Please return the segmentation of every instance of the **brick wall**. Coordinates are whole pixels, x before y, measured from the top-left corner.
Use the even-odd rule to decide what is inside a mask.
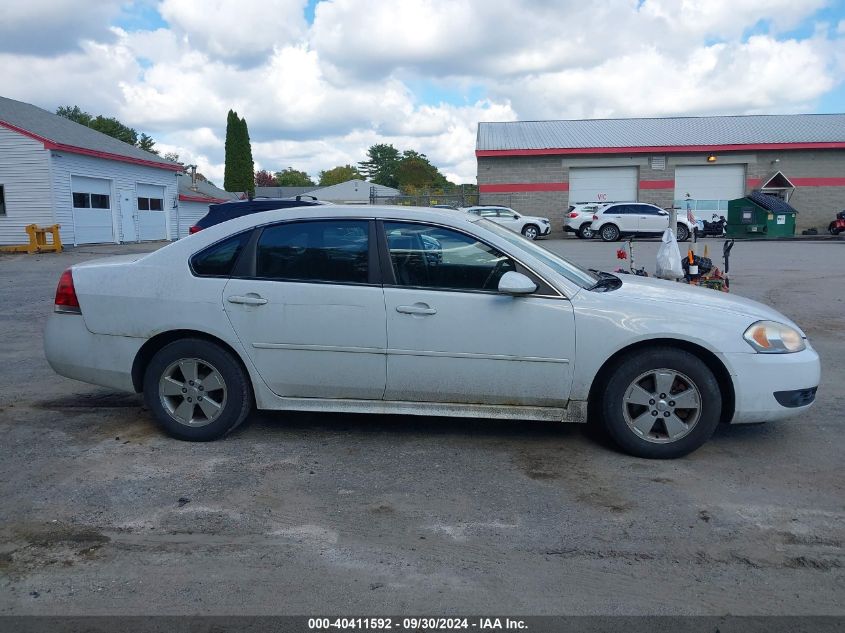
[[[568,183],[569,167],[638,166],[640,181],[674,181],[674,170],[677,165],[706,165],[707,153],[667,154],[664,170],[652,170],[650,155],[593,155],[582,157],[544,156],[504,157],[478,157],[478,184]],[[718,164],[742,164],[746,166],[746,180],[758,181],[780,170],[789,179],[814,178],[845,178],[845,150],[798,150],[772,152],[722,152],[717,154]],[[798,210],[797,230],[814,227],[824,230],[837,211],[845,209],[845,186],[804,186],[798,185],[789,202]],[[565,213],[570,203],[568,191],[539,191],[535,192],[480,193],[480,204],[499,204],[509,206],[522,213],[549,217],[554,231],[560,233]],[[638,200],[662,207],[672,206],[674,198],[674,188],[639,189]]]

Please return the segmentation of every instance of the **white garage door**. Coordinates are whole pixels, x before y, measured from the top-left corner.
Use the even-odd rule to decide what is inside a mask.
[[[75,244],[85,244],[114,242],[111,185],[110,180],[78,176],[71,176],[73,218],[74,226]]]
[[[167,239],[167,214],[164,201],[165,191],[164,186],[138,183],[137,187],[138,223],[138,236],[140,241],[162,240]]]
[[[727,211],[727,201],[745,196],[745,165],[701,165],[697,166],[678,166],[675,170],[675,205],[685,209],[687,205],[687,193],[692,200],[690,206],[699,218],[710,220],[708,212]]]
[[[638,167],[605,167],[603,168],[569,168],[569,203],[590,202],[636,201],[638,186]]]

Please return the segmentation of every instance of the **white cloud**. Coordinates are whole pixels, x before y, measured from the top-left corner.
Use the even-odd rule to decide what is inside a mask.
[[[157,9],[168,25],[150,30],[108,28],[123,8],[114,0],[74,3],[69,0],[6,2],[0,9],[0,81],[9,96],[49,108],[74,103],[91,112],[109,114],[154,136],[161,151],[175,151],[220,185],[222,178],[226,112],[231,108],[248,120],[257,167],[276,170],[291,166],[316,176],[321,169],[362,160],[369,145],[382,142],[423,152],[453,180],[473,182],[476,170],[474,148],[477,121],[492,120],[808,111],[841,80],[845,66],[845,19],[836,24],[813,23],[825,0],[602,0],[578,3],[549,0],[423,0],[333,0],[318,3],[312,28],[304,20],[305,0],[159,0],[138,0],[129,9]],[[784,34],[808,25],[815,31],[808,37],[790,40]],[[35,33],[23,44],[20,33]]]

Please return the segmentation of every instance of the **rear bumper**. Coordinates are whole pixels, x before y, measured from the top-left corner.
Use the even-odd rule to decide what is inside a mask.
[[[132,380],[132,367],[137,354],[146,339],[98,334],[91,333],[86,327],[82,315],[52,313],[48,319],[44,335],[44,348],[46,359],[56,373],[72,379],[125,391],[135,392]]]
[[[818,355],[809,345],[804,351],[792,354],[765,354],[747,353],[724,354],[723,358],[732,376],[735,393],[735,411],[731,422],[737,424],[771,421],[800,415],[811,407],[815,398],[815,391],[820,382],[820,364]]]

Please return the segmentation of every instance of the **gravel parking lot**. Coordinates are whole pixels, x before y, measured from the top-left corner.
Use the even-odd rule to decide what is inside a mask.
[[[686,459],[660,463],[628,457],[593,439],[583,426],[428,418],[301,414],[261,414],[226,440],[207,444],[182,443],[161,435],[137,395],[116,393],[55,376],[43,358],[41,333],[62,269],[91,257],[155,248],[161,245],[80,248],[58,255],[0,257],[0,614],[373,614],[377,613],[632,614],[845,614],[845,496],[843,418],[845,407],[845,296],[840,273],[845,249],[840,242],[737,243],[731,263],[734,292],[771,304],[798,321],[822,356],[823,378],[816,408],[796,420],[718,430],[712,441]],[[546,240],[548,247],[588,266],[615,269],[617,245],[568,239]],[[637,243],[636,260],[653,270],[657,241]],[[711,239],[711,255],[719,258],[722,243]]]

